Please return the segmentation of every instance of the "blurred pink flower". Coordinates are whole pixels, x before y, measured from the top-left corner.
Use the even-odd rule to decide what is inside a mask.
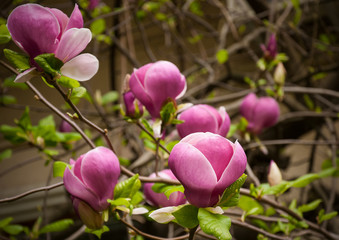
[[[220,107],[218,111],[213,107],[208,105],[203,104],[199,104],[187,109],[181,113],[178,117],[179,120],[183,120],[185,122],[180,124],[176,125],[179,135],[182,138],[192,133],[197,132],[210,132],[218,134],[224,137],[226,137],[230,127],[230,119],[224,107]]]
[[[262,129],[273,126],[278,120],[280,113],[279,105],[275,99],[270,97],[262,97],[258,98],[254,93],[249,93],[243,100],[240,107],[240,112],[243,117],[247,119],[248,123],[247,129],[251,132],[257,134],[261,133]]]

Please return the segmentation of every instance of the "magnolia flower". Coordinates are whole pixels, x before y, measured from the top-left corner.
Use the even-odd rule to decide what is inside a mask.
[[[282,176],[279,168],[276,163],[272,160],[271,160],[269,168],[268,176],[267,176],[269,184],[272,186],[277,185],[282,182]]]
[[[233,143],[224,137],[217,134],[209,133],[202,133],[200,132],[191,134],[182,139],[179,143],[175,145],[170,154],[168,162],[169,166],[173,173],[182,184],[185,190],[184,194],[189,203],[198,207],[212,207],[216,205],[226,188],[242,176],[246,168],[247,158],[243,149],[238,142]]]
[[[135,69],[130,78],[129,85],[131,90],[134,95],[146,108],[150,114],[154,118],[159,118],[161,108],[169,101],[177,99],[181,97],[186,91],[186,82],[185,77],[181,74],[179,70],[173,63],[166,61],[157,61],[159,62],[151,63],[147,64],[138,69]]]
[[[277,123],[280,113],[279,105],[274,98],[268,97],[262,97],[258,98],[254,93],[251,93],[246,96],[241,104],[240,108],[240,112],[243,117],[247,119],[248,123],[247,130],[255,134],[261,133],[262,129],[272,126]]]
[[[63,178],[65,189],[72,195],[73,199],[81,200],[91,207],[94,211],[99,212],[106,210],[109,206],[108,199],[112,199],[113,197],[115,185],[116,185],[120,174],[120,167],[118,158],[110,149],[103,147],[98,147],[82,155],[75,161],[71,161],[71,165],[73,162],[73,166],[71,169],[66,167]]]
[[[24,4],[14,9],[8,18],[7,26],[14,42],[24,51],[29,55],[30,59],[31,68],[18,75],[15,82],[23,82],[28,80],[37,74],[36,70],[41,71],[40,67],[35,63],[34,58],[40,54],[49,53],[54,53],[56,58],[60,59],[64,64],[60,70],[63,75],[81,81],[90,80],[96,73],[99,66],[98,59],[91,54],[78,54],[84,50],[90,41],[92,37],[91,31],[87,28],[83,28],[83,19],[80,10],[76,4],[73,11],[69,18],[64,13],[57,9],[44,7],[37,4]]]
[[[220,107],[218,111],[213,107],[205,104],[199,104],[201,105],[196,105],[182,112],[178,117],[179,120],[183,120],[185,122],[180,124],[176,125],[179,135],[182,138],[192,133],[197,132],[210,132],[218,134],[224,137],[226,137],[230,127],[230,119],[224,107]]]
[[[261,44],[261,46],[260,46],[263,52],[265,58],[270,59],[274,59],[276,56],[278,52],[277,49],[277,43],[275,34],[271,34],[271,35],[267,44],[268,45]]]
[[[160,207],[177,206],[185,203],[186,201],[184,194],[180,192],[175,192],[170,195],[169,199],[168,200],[164,193],[157,193],[152,190],[152,185],[153,187],[154,183],[145,183],[144,186],[144,193],[146,201],[151,205],[154,206]],[[161,177],[165,179],[172,179],[176,180],[176,178],[173,174],[170,169],[166,169],[164,170],[159,172],[159,177]],[[154,178],[152,177],[156,177],[156,173],[152,173],[149,177]]]

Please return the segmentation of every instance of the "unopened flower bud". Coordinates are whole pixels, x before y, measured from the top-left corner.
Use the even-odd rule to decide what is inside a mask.
[[[272,160],[271,160],[269,168],[268,176],[267,176],[269,184],[272,186],[279,184],[282,180],[282,176],[279,168],[276,163]]]
[[[279,84],[280,85],[284,85],[285,81],[286,71],[282,62],[279,62],[276,68],[275,69],[273,78],[274,78],[275,83]]]

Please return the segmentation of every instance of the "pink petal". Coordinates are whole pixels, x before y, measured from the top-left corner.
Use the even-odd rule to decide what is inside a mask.
[[[49,8],[49,9],[54,15],[57,19],[60,27],[60,34],[58,36],[59,41],[61,37],[61,36],[64,32],[69,20],[68,16],[64,13],[58,9],[54,8]]]
[[[86,202],[90,205],[96,210],[98,211],[102,211],[103,210],[99,204],[99,199],[97,195],[86,187],[74,174],[69,168],[66,168],[63,177],[64,185],[67,191],[73,196],[82,200]]]
[[[55,56],[65,63],[76,56],[85,49],[89,42],[91,41],[92,35],[90,30],[86,28],[76,29],[78,28],[74,28],[67,30],[62,36],[59,44],[55,54]]]
[[[234,153],[226,168],[223,172],[214,190],[214,193],[221,194],[222,194],[224,190],[240,177],[241,177],[245,170],[246,169],[247,159],[246,155],[241,145],[240,145],[237,140],[234,144]]]
[[[108,207],[107,199],[112,199],[113,197],[114,188],[120,175],[120,168],[119,161],[115,154],[109,149],[104,147],[98,147],[85,154],[82,160],[81,169],[81,175],[85,184],[89,188],[98,195],[99,199],[98,203],[102,208],[102,210]]]
[[[218,129],[218,123],[216,118],[214,114],[212,114],[209,108],[205,107],[205,105],[196,105],[192,107],[181,113],[178,119],[181,120],[186,121],[176,126],[180,137],[182,138],[192,133],[197,132],[210,132],[217,133]],[[221,117],[219,116],[219,117],[221,121]],[[219,115],[217,111],[216,113]],[[216,111],[215,109],[212,110]]]
[[[192,145],[200,151],[210,163],[214,170],[214,171],[218,181],[228,165],[232,157],[233,153],[233,143],[232,143],[224,137],[217,134],[206,133],[205,137],[193,144]]]
[[[39,73],[37,72],[35,67],[31,68],[30,68],[21,73],[17,75],[14,81],[14,82],[19,83],[25,82],[30,80],[31,79],[36,76],[39,76]]]
[[[254,111],[253,122],[258,128],[267,127],[273,126],[278,120],[280,113],[279,105],[278,104],[275,99],[274,99],[270,97],[263,97],[261,98],[260,98],[258,103]]]
[[[33,58],[43,53],[53,53],[57,47],[58,43],[57,38],[60,32],[59,24],[57,19],[51,11],[47,8],[45,8],[37,4],[24,4],[14,9],[8,18],[7,26],[10,33],[14,42],[19,43],[18,46],[28,53],[31,58]]]
[[[168,163],[170,168],[174,174],[183,185],[185,189],[185,195],[188,201],[192,204],[198,206],[204,207],[209,205],[210,201],[210,197],[215,186],[217,182],[217,178],[211,165],[204,155],[197,149],[193,146],[185,142],[181,142],[174,146],[169,157]]]
[[[83,18],[80,10],[77,4],[75,4],[75,6],[71,15],[69,19],[68,25],[66,27],[65,31],[66,31],[72,28],[83,28]]]
[[[94,55],[86,53],[78,56],[72,59],[64,64],[61,69],[61,73],[66,76],[75,79],[79,81],[85,81],[90,79],[97,73],[99,66],[99,61]]]
[[[254,116],[253,117],[254,111],[254,109],[258,101],[258,99],[254,93],[251,93],[247,95],[243,100],[240,107],[240,112],[242,116],[246,118],[249,122],[251,122]]]
[[[151,66],[146,73],[144,83],[145,88],[146,92],[152,100],[156,111],[159,112],[165,101],[169,98],[176,99],[177,96],[180,95],[185,88],[186,84],[185,80],[182,76],[179,70],[173,63],[166,61],[158,61]]]
[[[226,137],[227,133],[228,133],[230,128],[231,122],[230,118],[226,111],[224,107],[220,107],[219,109],[219,113],[221,117],[222,121],[219,126],[219,130],[218,134],[222,136]]]
[[[129,82],[129,86],[134,95],[146,108],[150,113],[152,116],[156,115],[160,115],[154,109],[153,101],[147,93],[144,87],[144,81],[145,75],[147,71],[153,64],[154,63],[150,63],[145,65],[138,69],[135,69],[130,78]]]

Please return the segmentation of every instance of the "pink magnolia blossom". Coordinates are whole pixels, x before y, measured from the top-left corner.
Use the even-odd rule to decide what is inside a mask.
[[[170,154],[168,162],[169,166],[173,173],[186,189],[184,193],[189,203],[198,207],[212,207],[217,204],[225,189],[242,176],[246,168],[247,158],[243,149],[238,142],[233,143],[224,137],[217,134],[209,133],[202,133],[200,132],[191,134],[182,139],[179,143],[175,145]]]
[[[180,124],[176,125],[179,135],[182,138],[192,133],[197,132],[210,132],[218,134],[224,137],[226,137],[230,127],[230,119],[224,107],[220,107],[218,111],[213,107],[208,105],[203,104],[199,104],[187,109],[181,113],[178,117],[179,120],[183,120],[185,122]]]
[[[265,58],[269,59],[271,60],[275,58],[278,52],[277,49],[277,43],[275,34],[271,34],[269,39],[267,45],[262,44],[261,46],[260,46],[263,52]]]
[[[73,166],[71,169],[66,167],[63,178],[65,189],[72,195],[74,204],[74,199],[78,199],[84,202],[97,212],[105,211],[109,206],[108,199],[112,199],[113,197],[115,185],[116,185],[120,174],[120,165],[117,157],[110,149],[103,147],[98,147],[82,155],[75,161],[71,161],[71,165],[73,162]]]
[[[29,55],[32,68],[18,75],[15,82],[23,82],[28,80],[36,74],[35,70],[40,69],[34,61],[35,57],[41,54],[48,53],[54,53],[57,58],[61,60],[64,64],[61,68],[61,73],[66,76],[81,81],[88,80],[94,76],[97,71],[99,66],[98,59],[91,54],[78,54],[86,48],[92,37],[91,31],[87,28],[83,28],[83,19],[80,10],[76,4],[70,18],[58,9],[44,7],[37,4],[31,4],[29,3],[16,7],[8,17],[7,26],[14,42],[24,51]]]
[[[181,74],[179,70],[173,63],[166,61],[157,61],[159,62],[151,63],[147,64],[138,69],[135,69],[131,76],[129,84],[131,90],[134,95],[146,108],[150,114],[154,118],[159,118],[161,108],[170,100],[174,100],[180,97],[185,93],[186,89],[186,82],[185,77]]]
[[[279,105],[274,98],[268,97],[262,97],[258,98],[254,93],[249,93],[244,99],[240,107],[240,111],[241,115],[247,119],[248,123],[247,129],[251,132],[257,134],[261,133],[262,129],[273,126],[278,120],[280,113]]]
[[[144,192],[145,198],[148,203],[153,206],[160,207],[177,206],[185,203],[186,201],[184,194],[181,192],[175,192],[170,195],[169,199],[168,200],[164,193],[157,193],[152,190],[152,185],[153,187],[154,183],[145,183],[144,186]],[[176,178],[173,174],[171,170],[167,169],[164,170],[159,172],[159,177],[176,180]],[[156,177],[156,173],[152,173],[149,177]]]

